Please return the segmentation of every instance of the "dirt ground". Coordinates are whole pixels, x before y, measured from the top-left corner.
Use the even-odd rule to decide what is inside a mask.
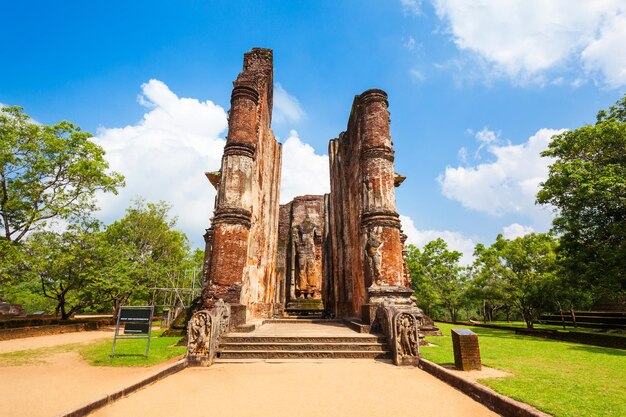
[[[376,416],[465,417],[498,416],[485,407],[423,371],[409,367],[397,367],[389,363],[366,360],[328,360],[319,362],[247,363],[218,363],[209,368],[189,368],[143,389],[93,414],[98,417],[127,416],[139,417],[180,416],[230,416],[307,417]]]
[[[0,341],[0,353],[5,353],[31,349],[34,349],[64,345],[75,343],[86,343],[107,338],[113,339],[114,327],[103,330],[75,332],[52,335],[30,337]]]
[[[100,417],[113,416],[153,417],[178,415],[211,416],[254,416],[289,417],[326,416],[330,417],[351,416],[435,416],[439,417],[468,416],[476,417],[496,415],[468,397],[428,374],[416,368],[392,366],[388,361],[358,360],[280,361],[266,362],[218,363],[209,368],[190,368],[155,383],[93,414]],[[17,366],[0,366],[0,417],[35,417],[54,416],[68,412],[84,404],[137,382],[172,362],[148,368],[91,367],[82,359],[77,351],[53,353],[30,364]],[[105,338],[112,338],[112,331],[92,331],[0,341],[0,353],[78,343],[86,343]],[[465,373],[469,379],[502,376],[496,371],[487,368],[480,372]]]
[[[71,352],[55,353],[36,360],[32,364],[21,366],[0,366],[0,417],[50,417],[71,411],[84,404],[137,382],[167,365],[163,364],[147,368],[94,367],[89,365],[81,358],[79,352]],[[78,343],[85,343],[105,338],[112,338],[113,331],[92,331],[0,341],[0,353]]]

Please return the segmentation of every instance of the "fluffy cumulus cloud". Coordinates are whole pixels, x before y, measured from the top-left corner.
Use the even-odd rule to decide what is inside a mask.
[[[403,230],[407,237],[407,244],[412,244],[421,248],[429,242],[438,238],[445,240],[450,250],[460,251],[463,255],[461,261],[462,265],[468,265],[472,263],[473,259],[473,252],[476,244],[474,240],[458,232],[450,231],[424,230],[418,230],[413,221],[409,216],[400,215]]]
[[[330,192],[329,166],[329,160],[327,155],[318,155],[312,146],[303,142],[299,137],[297,131],[291,130],[289,136],[282,145],[282,167],[280,196],[281,204],[287,203],[296,196],[310,194],[322,194]]]
[[[273,112],[272,116],[275,123],[283,123],[290,122],[294,123],[298,122],[304,118],[305,113],[296,97],[288,94],[286,90],[282,87],[280,83],[276,83],[274,87],[273,100]]]
[[[502,1],[480,0],[433,0],[437,15],[444,22],[457,47],[472,54],[480,60],[489,64],[494,72],[506,75],[517,82],[524,82],[538,80],[546,81],[547,70],[556,68],[566,73],[568,68],[575,67],[586,76],[601,79],[608,85],[614,87],[626,85],[626,26],[626,0],[592,0],[582,1],[560,0],[514,0]],[[581,82],[575,78],[573,84]]]
[[[460,202],[464,207],[496,216],[511,214],[519,215],[531,219],[537,228],[546,228],[550,221],[552,210],[535,204],[536,195],[540,183],[546,179],[551,159],[541,157],[540,153],[547,148],[552,136],[563,130],[541,129],[524,143],[515,145],[492,143],[486,147],[487,152],[493,157],[493,161],[465,167],[447,167],[445,171],[438,179],[443,193],[446,197]],[[482,134],[486,137],[491,135]]]
[[[179,97],[162,82],[154,79],[142,85],[138,102],[147,109],[142,120],[133,125],[117,128],[100,128],[95,141],[105,149],[111,169],[122,173],[126,178],[126,187],[120,190],[120,195],[100,195],[101,219],[108,221],[120,218],[133,199],[141,196],[150,201],[165,200],[173,205],[172,213],[178,217],[178,225],[196,245],[201,245],[203,232],[209,225],[215,195],[215,191],[203,173],[219,169],[225,141],[222,137],[227,127],[227,117],[224,109],[210,101],[200,101],[196,99]]]
[[[623,8],[622,14],[614,16],[608,20],[606,24],[601,28],[599,36],[589,43],[583,51],[581,55],[587,70],[604,74],[607,83],[613,87],[618,87],[626,85],[626,7]]]
[[[518,238],[534,232],[533,228],[529,226],[525,226],[517,223],[513,223],[503,228],[503,237],[510,240]]]

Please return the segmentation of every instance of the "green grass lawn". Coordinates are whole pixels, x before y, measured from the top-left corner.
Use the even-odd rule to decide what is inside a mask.
[[[514,376],[481,380],[480,382],[509,397],[530,404],[543,411],[560,417],[601,416],[626,416],[626,352],[622,350],[598,347],[525,336],[517,336],[511,331],[437,323],[444,335],[440,337],[427,337],[427,341],[436,345],[431,347],[422,347],[421,352],[426,359],[442,365],[454,363],[450,330],[454,328],[468,328],[478,334],[483,365],[510,372]]]
[[[565,331],[561,325],[554,325],[535,323],[534,325],[534,329],[539,330],[556,330],[560,332],[576,332],[598,334],[602,334],[614,336],[619,337],[626,337],[626,334],[620,333],[616,331],[608,331],[599,329],[585,328],[579,327],[575,328],[571,326],[567,326]],[[526,323],[522,321],[512,321],[508,322],[504,321],[492,321],[485,324],[501,326],[519,328],[526,329]]]
[[[162,362],[185,353],[186,347],[176,345],[181,337],[159,337],[163,332],[163,330],[157,330],[152,332],[148,359],[145,356],[147,339],[118,339],[116,344],[115,355],[114,359],[110,357],[112,345],[112,340],[108,340],[89,345],[81,348],[80,352],[84,359],[94,366],[151,366]]]

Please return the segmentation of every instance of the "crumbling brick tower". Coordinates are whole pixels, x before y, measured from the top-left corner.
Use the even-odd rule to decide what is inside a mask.
[[[205,237],[206,244],[202,300],[205,308],[212,308],[214,302],[220,298],[236,307],[245,306],[247,318],[270,316],[273,308],[276,276],[276,251],[278,227],[280,173],[281,165],[281,146],[275,139],[271,127],[273,84],[273,55],[270,49],[255,48],[244,55],[243,69],[234,82],[229,113],[229,128],[220,171],[206,174],[217,190],[214,215]]]
[[[396,209],[395,196],[396,175],[394,171],[394,153],[391,141],[387,94],[383,90],[371,89],[355,97],[349,119],[347,131],[341,133],[338,139],[331,140],[329,145],[331,188],[329,214],[330,231],[329,272],[334,281],[325,305],[338,316],[361,316],[368,324],[372,319],[377,303],[388,298],[395,302],[410,304],[412,292],[404,264],[401,225]]]

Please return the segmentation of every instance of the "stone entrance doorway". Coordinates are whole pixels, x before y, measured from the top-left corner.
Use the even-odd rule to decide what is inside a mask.
[[[277,270],[277,278],[279,286],[277,293],[275,316],[281,316],[285,314],[293,316],[324,317],[324,291],[330,280],[326,276],[328,267],[324,261],[325,241],[327,234],[326,209],[328,196],[308,195],[295,198],[292,202],[280,206],[278,235]]]

